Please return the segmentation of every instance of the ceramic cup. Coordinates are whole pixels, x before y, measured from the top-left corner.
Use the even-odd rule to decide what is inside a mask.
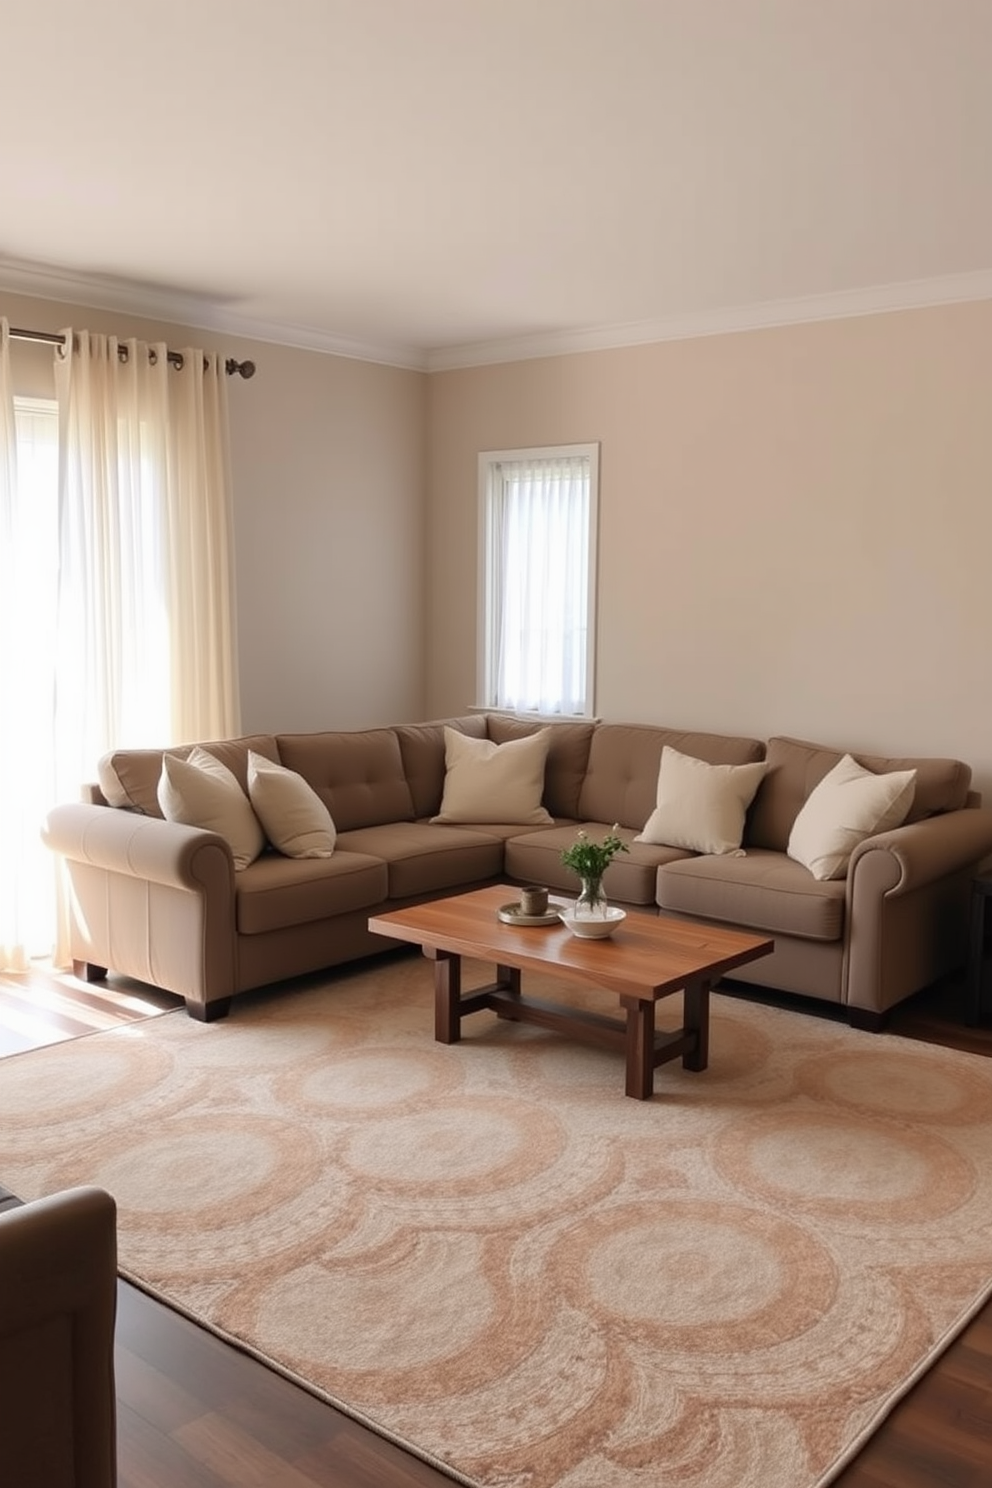
[[[520,910],[525,916],[534,917],[545,915],[548,911],[549,894],[547,887],[531,885],[520,889]]]

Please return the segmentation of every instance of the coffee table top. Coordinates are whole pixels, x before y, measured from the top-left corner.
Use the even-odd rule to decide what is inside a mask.
[[[506,924],[497,918],[497,910],[518,892],[513,886],[499,885],[376,915],[369,919],[370,931],[437,950],[522,969],[557,970],[568,976],[624,995],[660,997],[683,988],[687,982],[703,976],[713,981],[734,969],[769,953],[775,947],[772,938],[718,926],[687,922],[633,910],[609,939],[596,940],[575,938],[565,926],[526,926]]]

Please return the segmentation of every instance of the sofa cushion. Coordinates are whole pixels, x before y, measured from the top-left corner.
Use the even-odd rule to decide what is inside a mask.
[[[109,805],[161,818],[162,811],[157,799],[157,790],[162,768],[162,756],[166,752],[179,759],[186,759],[194,748],[201,747],[229,768],[242,787],[247,791],[248,752],[253,751],[276,762],[279,756],[275,737],[266,733],[224,741],[210,741],[201,745],[193,744],[177,745],[168,749],[116,749],[105,754],[97,763],[98,779],[103,797]]]
[[[745,832],[745,845],[786,851],[792,826],[813,789],[841,759],[846,751],[778,735],[767,742],[767,770],[750,811]],[[911,822],[942,812],[964,808],[971,781],[971,768],[963,762],[947,758],[889,758],[854,751],[852,756],[860,765],[876,774],[912,769],[917,771],[914,801],[906,821]]]
[[[787,849],[789,857],[802,864],[819,880],[846,878],[851,853],[858,844],[876,833],[885,832],[902,824],[912,806],[916,777],[916,770],[897,771],[876,775],[858,765],[850,755],[845,755],[814,789],[801,809],[791,830]]]
[[[265,845],[265,836],[247,795],[232,772],[205,749],[194,747],[186,759],[180,759],[167,753],[163,756],[158,798],[162,813],[167,820],[217,833],[227,841],[231,849],[235,870],[242,870],[258,857]]]
[[[596,822],[572,823],[543,830],[518,834],[506,840],[505,857],[507,874],[517,881],[545,885],[574,899],[579,892],[580,882],[576,874],[561,862],[561,852],[574,844],[580,825],[593,841],[600,841],[612,830],[611,826]],[[617,827],[617,835],[628,844],[628,852],[615,855],[604,876],[603,885],[608,898],[616,902],[635,905],[655,905],[657,871],[659,864],[689,856],[684,851],[668,846],[637,843],[630,829]]]
[[[703,853],[726,853],[738,849],[742,842],[746,812],[760,783],[765,767],[763,762],[742,765],[712,764],[684,754],[666,745],[663,749],[657,787],[656,806],[636,841],[665,844]]]
[[[303,776],[328,809],[339,833],[357,828],[413,819],[415,813],[410,788],[405,777],[398,739],[392,728],[362,731],[330,731],[301,734],[283,734],[276,736],[280,763]]]
[[[302,776],[251,751],[249,755],[248,792],[252,807],[269,841],[276,850],[290,857],[319,858],[331,856],[335,847],[336,827],[326,807]]]
[[[414,815],[417,819],[433,817],[440,809],[445,777],[445,751],[444,728],[449,726],[471,737],[486,738],[486,716],[481,713],[420,724],[400,725],[395,728],[405,775],[412,796]]]
[[[543,803],[552,816],[575,820],[579,814],[579,797],[587,768],[592,737],[596,726],[593,722],[557,722],[546,724],[502,714],[490,714],[487,721],[488,737],[499,745],[518,738],[531,736],[541,728],[548,728],[549,742],[545,771]]]
[[[492,822],[531,825],[551,824],[552,818],[541,804],[549,739],[547,729],[541,730],[531,736],[498,745],[487,739],[472,739],[456,730],[445,727],[446,776],[440,811],[432,820],[438,823],[482,824]]]
[[[804,867],[781,853],[751,848],[744,856],[726,855],[697,857],[664,865],[657,873],[657,902],[662,909],[766,932],[821,941],[835,941],[842,935],[845,909],[845,883],[837,880],[821,882],[814,879]]]
[[[451,890],[500,877],[503,869],[503,844],[500,838],[487,835],[484,828],[474,831],[468,828],[417,822],[385,825],[339,834],[338,849],[375,856],[383,861],[387,870],[387,892],[390,899],[401,899]]]
[[[338,849],[331,858],[298,859],[267,851],[238,876],[236,894],[236,919],[238,932],[245,935],[261,934],[324,919],[330,916],[379,906],[387,897],[387,866],[377,858]]]
[[[578,818],[598,822],[617,823],[641,832],[655,806],[662,749],[666,745],[708,763],[737,765],[760,761],[764,755],[764,745],[758,740],[706,733],[691,733],[647,725],[597,724],[591,739],[587,772],[580,791]]]

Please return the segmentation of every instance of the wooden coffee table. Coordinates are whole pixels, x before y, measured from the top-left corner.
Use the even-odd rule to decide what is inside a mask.
[[[772,951],[774,940],[745,932],[631,911],[612,937],[602,940],[579,939],[561,926],[519,926],[499,921],[497,909],[513,900],[518,891],[504,884],[373,916],[369,921],[370,931],[418,945],[435,964],[435,1038],[450,1045],[461,1038],[461,1018],[486,1008],[503,1018],[537,1024],[599,1047],[615,1049],[626,1054],[626,1095],[643,1100],[653,1095],[654,1068],[681,1055],[684,1068],[699,1072],[708,1065],[709,989],[723,975]],[[624,1017],[617,1018],[522,995],[521,971],[545,971],[564,982],[580,982],[617,994]],[[683,1027],[673,1032],[655,1033],[656,1001],[679,991],[683,993]],[[496,982],[462,994],[461,957],[496,963]]]

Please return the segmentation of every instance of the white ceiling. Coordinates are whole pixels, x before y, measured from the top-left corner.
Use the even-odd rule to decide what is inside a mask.
[[[418,366],[441,366],[921,303],[992,296],[992,0],[84,0],[4,7],[0,85],[0,288],[132,310],[251,336]]]

